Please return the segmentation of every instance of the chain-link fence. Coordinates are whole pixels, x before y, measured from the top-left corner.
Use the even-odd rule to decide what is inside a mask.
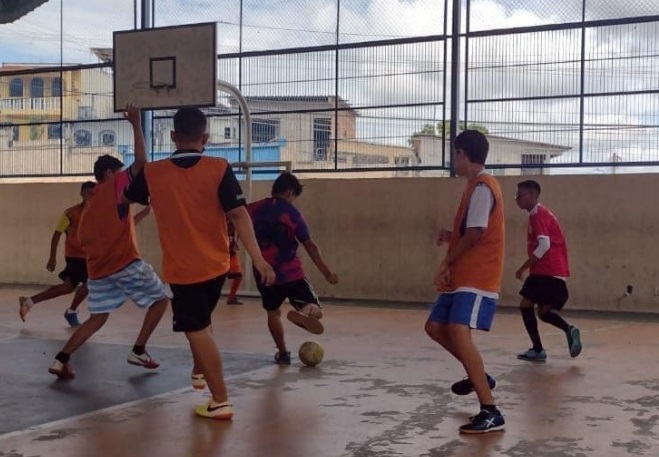
[[[0,174],[4,176],[33,176],[87,174],[96,156],[106,153],[130,157],[132,137],[126,123],[112,110],[112,32],[151,25],[156,27],[210,21],[217,22],[218,75],[242,90],[253,114],[252,135],[264,160],[291,160],[296,171],[325,176],[347,171],[379,176],[448,175],[450,170],[450,119],[455,117],[459,128],[477,128],[488,134],[491,146],[489,164],[495,174],[558,173],[575,169],[598,173],[652,169],[659,164],[659,81],[654,74],[659,54],[659,11],[652,0],[630,2],[559,0],[549,3],[536,0],[363,0],[320,2],[309,0],[221,0],[198,2],[121,0],[93,8],[79,0],[52,0],[21,19],[0,26],[0,45],[5,61],[0,68]],[[242,112],[232,99],[221,95],[218,107],[209,110],[210,147],[233,159],[244,160]],[[155,158],[171,151],[171,111],[157,111],[148,127]]]

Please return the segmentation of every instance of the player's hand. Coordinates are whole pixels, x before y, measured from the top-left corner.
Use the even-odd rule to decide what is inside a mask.
[[[326,276],[325,274],[325,278],[328,283],[333,285],[338,284],[339,281],[338,277],[335,273],[331,272],[329,272]]]
[[[53,272],[55,270],[56,266],[56,260],[54,259],[49,259],[48,264],[47,262],[46,268],[49,272]]]
[[[258,272],[261,278],[263,285],[268,286],[273,285],[276,279],[276,275],[271,265],[261,258],[261,259],[254,260],[254,267]]]
[[[446,290],[450,286],[451,278],[450,269],[448,265],[443,261],[436,274],[435,278],[434,283],[438,290],[441,291]]]
[[[525,271],[525,270],[521,268],[517,270],[515,274],[516,279],[521,280],[519,281],[523,280]]]
[[[436,242],[437,245],[440,246],[444,243],[448,243],[450,240],[452,233],[451,231],[445,229],[441,229],[439,233]]]
[[[140,113],[140,109],[135,106],[136,105],[131,104],[127,104],[126,109],[123,113],[124,118],[130,123],[134,126],[139,126],[141,122]]]

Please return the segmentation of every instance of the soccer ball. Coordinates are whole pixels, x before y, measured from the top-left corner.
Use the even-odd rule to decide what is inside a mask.
[[[322,346],[315,342],[307,341],[300,346],[298,355],[300,360],[307,366],[311,367],[315,366],[321,362],[323,358],[324,354],[324,350]]]

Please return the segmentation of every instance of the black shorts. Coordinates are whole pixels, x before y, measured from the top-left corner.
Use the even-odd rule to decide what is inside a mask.
[[[310,284],[306,279],[303,278],[298,280],[287,283],[270,286],[264,286],[259,283],[257,287],[261,295],[263,308],[269,311],[273,311],[279,309],[287,297],[292,306],[296,309],[300,309],[307,304],[315,304],[320,306],[318,298]]]
[[[87,283],[88,277],[86,259],[74,257],[65,257],[66,267],[57,276],[63,281],[69,280],[72,286],[76,287],[79,283]]]
[[[540,275],[529,275],[526,279],[520,293],[523,297],[529,300],[535,304],[544,305],[550,305],[552,309],[557,310],[562,309],[569,297],[565,281],[556,277]]]
[[[222,289],[226,276],[226,274],[203,282],[191,284],[169,284],[173,295],[171,302],[173,313],[173,330],[176,332],[192,332],[202,330],[211,325],[211,315],[215,308],[220,298]]]

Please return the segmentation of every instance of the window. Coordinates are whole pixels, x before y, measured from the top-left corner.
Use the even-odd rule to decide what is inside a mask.
[[[42,78],[32,78],[30,85],[30,98],[40,98],[44,96],[44,82]]]
[[[6,122],[4,123],[0,123],[0,131],[2,131],[6,129],[10,129],[11,133],[11,140],[16,142],[19,138],[19,130],[20,132],[19,126],[13,125],[12,123]]]
[[[62,125],[60,124],[50,124],[48,127],[48,139],[58,139],[62,138]]]
[[[16,78],[11,80],[9,88],[9,96],[12,97],[23,97],[23,80],[19,78]]]
[[[536,167],[526,167],[522,168],[521,173],[523,176],[530,175],[539,175],[543,174],[543,170],[542,166],[545,162],[545,154],[522,154],[521,159],[521,165],[539,165]]]
[[[279,131],[280,123],[279,119],[252,119],[252,141],[255,143],[264,143],[274,141],[279,135]]]
[[[224,138],[226,139],[230,139],[231,137],[231,127],[225,127],[224,130]]]
[[[313,161],[324,161],[328,160],[328,150],[330,145],[331,125],[331,118],[315,118],[313,122]]]
[[[51,86],[51,96],[56,97],[58,97],[62,95],[62,82],[61,78],[57,77],[56,77],[52,79]]]
[[[84,129],[80,129],[75,131],[74,136],[75,146],[80,147],[86,147],[91,146],[92,140],[92,135],[90,131]]]
[[[115,144],[115,132],[110,130],[100,131],[100,142],[102,146],[114,146]]]
[[[394,162],[395,166],[401,168],[405,168],[410,167],[410,157],[406,156],[399,156],[394,158]]]
[[[92,117],[92,107],[90,106],[79,106],[78,109],[78,118],[81,119],[91,119]]]

